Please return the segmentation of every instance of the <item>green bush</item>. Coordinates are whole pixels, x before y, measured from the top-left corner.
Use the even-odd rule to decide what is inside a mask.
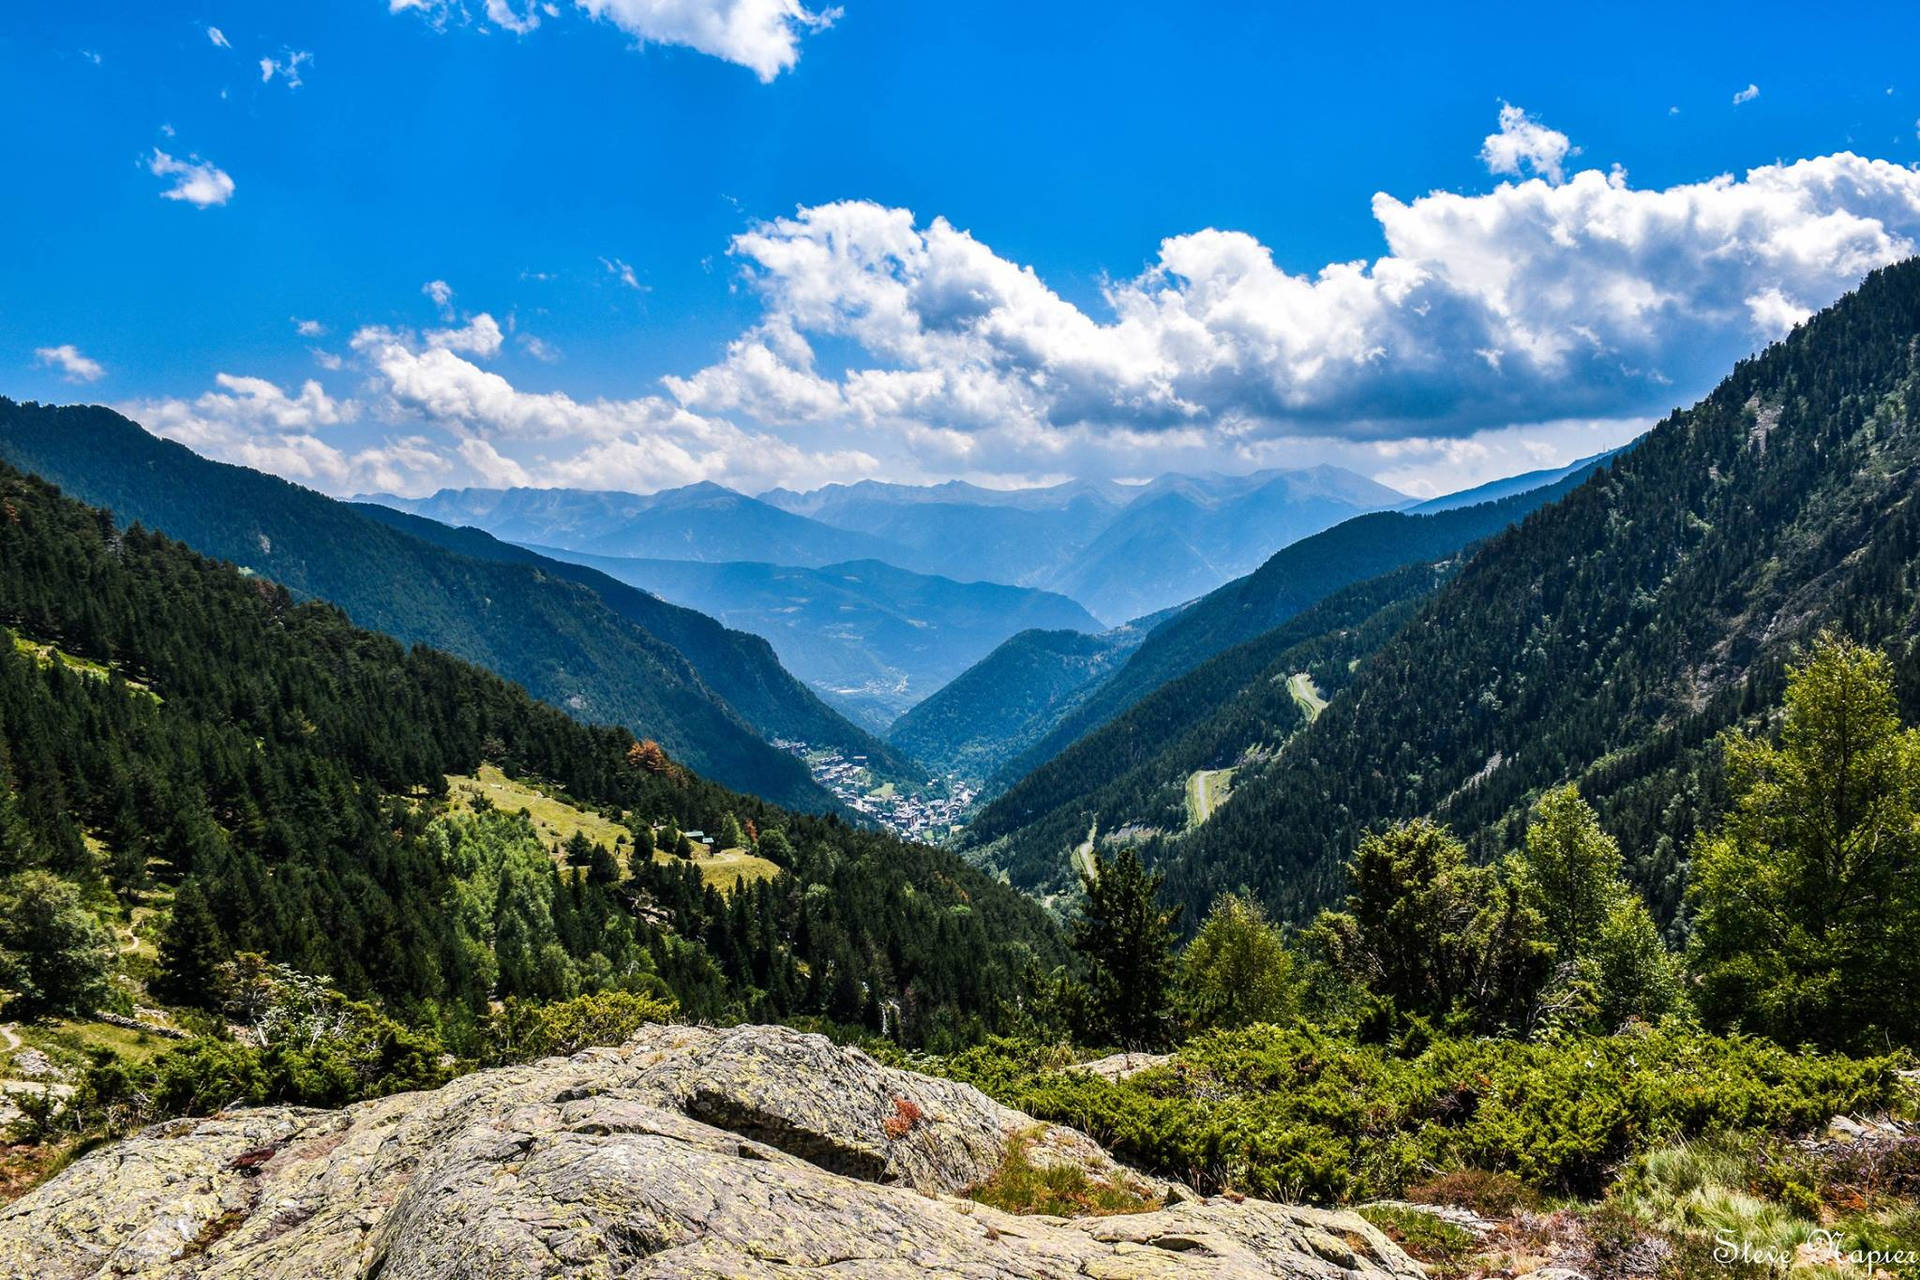
[[[486,1020],[486,1058],[493,1063],[526,1062],[549,1056],[566,1056],[592,1045],[619,1045],[643,1025],[667,1021],[678,1011],[672,999],[661,995],[611,990],[546,1005],[510,998]]]
[[[1511,1173],[1533,1188],[1589,1194],[1604,1186],[1609,1169],[1636,1151],[1696,1134],[1741,1130],[1800,1131],[1838,1112],[1885,1107],[1897,1091],[1892,1062],[1790,1052],[1760,1039],[1706,1036],[1679,1028],[1645,1028],[1616,1037],[1572,1037],[1545,1043],[1439,1037],[1404,1055],[1307,1028],[1260,1026],[1192,1039],[1169,1063],[1117,1083],[1057,1066],[1053,1047],[999,1040],[941,1061],[935,1067],[1037,1117],[1080,1127],[1131,1163],[1208,1187],[1228,1187],[1264,1197],[1333,1201],[1402,1194],[1409,1186],[1465,1168]]]

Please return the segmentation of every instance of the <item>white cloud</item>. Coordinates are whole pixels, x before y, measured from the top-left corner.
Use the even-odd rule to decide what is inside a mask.
[[[1524,177],[1528,170],[1556,185],[1563,180],[1563,164],[1568,157],[1579,153],[1564,133],[1548,128],[1529,116],[1526,111],[1510,104],[1502,104],[1499,114],[1499,131],[1484,138],[1480,158],[1493,174]]]
[[[537,357],[531,337],[506,333],[484,312],[455,323],[453,291],[438,280],[424,287],[445,325],[422,332],[363,327],[351,340],[369,419],[426,442],[453,476],[524,474],[530,483],[654,489],[705,478],[747,487],[863,475],[1015,483],[1047,477],[1342,463],[1411,492],[1431,493],[1622,444],[1657,415],[1706,391],[1737,360],[1836,298],[1870,269],[1912,255],[1920,241],[1920,169],[1841,153],[1663,188],[1634,188],[1624,169],[1567,171],[1571,142],[1512,144],[1513,178],[1484,193],[1373,198],[1384,253],[1293,275],[1251,234],[1210,227],[1166,238],[1143,272],[1107,283],[1098,306],[1076,305],[1052,290],[1034,267],[1011,260],[945,219],[857,200],[818,205],[747,228],[730,247],[759,315],[711,365],[663,380],[663,394],[592,398],[514,382],[481,364],[510,336]],[[1503,114],[1500,139],[1538,122]]]
[[[264,57],[258,60],[262,83],[271,82],[277,74],[288,89],[298,89],[303,85],[300,67],[311,63],[312,52],[288,50],[278,60]]]
[[[541,5],[529,1],[521,11],[516,12],[509,0],[486,0],[485,13],[487,20],[507,31],[522,35],[533,32],[541,23]]]
[[[616,258],[601,257],[600,261],[607,273],[626,287],[636,290],[643,290],[643,286],[638,280],[634,269],[623,260]]]
[[[608,22],[634,37],[640,43],[687,47],[752,70],[762,82],[769,82],[798,63],[802,39],[831,26],[842,15],[840,8],[809,9],[798,0],[575,0],[575,5],[593,18]],[[513,0],[479,0],[482,24],[523,35],[533,32],[545,19],[559,17],[560,7],[551,0],[523,0],[517,9]],[[437,30],[474,20],[465,0],[389,0],[390,13],[417,12]]]
[[[877,460],[860,449],[810,450],[769,432],[749,430],[719,418],[693,413],[665,396],[580,401],[562,391],[523,391],[500,374],[480,367],[442,343],[440,333],[411,336],[375,326],[356,333],[352,345],[384,399],[380,412],[390,421],[414,421],[452,439],[451,455],[477,476],[515,475],[514,483],[591,485],[651,490],[707,479],[762,487],[791,480],[817,483],[873,469]]]
[[[230,42],[220,28],[216,26],[208,26],[207,31],[208,38],[213,45],[222,48],[231,48]]]
[[[1745,88],[1736,92],[1732,98],[1733,105],[1740,105],[1756,99],[1760,96],[1760,90],[1757,84],[1750,83]]]
[[[453,289],[446,281],[437,279],[428,282],[422,286],[421,293],[431,300],[444,317],[451,318],[451,304],[455,295]]]
[[[764,83],[798,63],[800,39],[830,26],[841,14],[840,8],[809,10],[796,0],[576,0],[594,18],[607,20],[643,42],[685,46],[751,69]]]
[[[65,380],[72,383],[93,382],[103,377],[106,371],[103,365],[85,355],[74,344],[66,343],[55,346],[36,348],[35,353],[35,364],[59,368]]]
[[[200,208],[224,205],[235,193],[235,183],[227,173],[196,155],[182,161],[155,147],[145,165],[155,177],[174,179],[173,185],[160,193],[163,198],[185,202]]]
[[[1155,439],[1154,456],[1218,466],[1328,440],[1460,439],[1518,424],[1581,419],[1640,419],[1703,391],[1737,359],[1839,295],[1868,270],[1912,254],[1920,234],[1920,171],[1844,153],[1665,189],[1635,190],[1622,169],[1502,185],[1483,195],[1375,196],[1373,207],[1389,252],[1372,262],[1334,263],[1309,276],[1282,271],[1266,246],[1243,232],[1208,229],[1168,238],[1146,272],[1109,285],[1100,315],[1057,296],[1032,268],[1010,261],[940,217],[922,225],[910,211],[851,201],[808,208],[740,234],[732,248],[764,313],[717,364],[665,384],[687,410],[813,433],[836,428],[934,467],[1031,474],[1067,469],[1129,474],[1125,459]],[[814,353],[821,346],[847,355],[829,368]]]
[[[340,483],[348,477],[352,464],[347,455],[315,433],[355,418],[359,406],[330,397],[317,381],[310,380],[293,396],[269,380],[221,373],[215,379],[218,388],[190,401],[175,399],[144,401],[127,406],[128,414],[155,434],[178,441],[212,457],[270,471],[304,482]]]
[[[458,328],[432,331],[425,335],[428,344],[451,351],[471,354],[484,358],[490,358],[498,354],[503,342],[503,334],[499,325],[490,314],[482,312],[471,317],[465,325]]]
[[[529,356],[543,363],[556,363],[562,358],[560,351],[551,344],[533,335],[524,333],[517,336],[517,341]]]
[[[319,337],[326,333],[326,326],[318,320],[293,317],[292,320],[297,334],[303,337]]]
[[[177,398],[137,401],[120,408],[154,434],[183,443],[206,456],[278,474],[295,481],[339,493],[378,491],[419,493],[436,488],[455,467],[445,451],[420,434],[392,436],[360,448],[346,448],[322,436],[358,420],[363,407],[353,400],[337,400],[311,379],[292,395],[269,380],[223,373],[216,376],[216,388],[191,401]]]

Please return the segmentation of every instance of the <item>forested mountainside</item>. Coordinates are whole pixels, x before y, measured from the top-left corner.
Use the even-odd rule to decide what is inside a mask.
[[[546,576],[579,584],[592,591],[608,608],[687,655],[704,681],[762,736],[802,741],[865,757],[883,778],[915,782],[925,780],[924,771],[914,762],[831,707],[784,666],[768,641],[759,635],[729,627],[702,611],[677,605],[588,564],[518,546],[471,527],[456,527],[374,503],[355,503],[356,511],[414,537],[471,558],[532,566]]]
[[[760,688],[793,709],[792,718],[838,726],[845,742],[868,740],[832,713],[807,706],[810,695],[752,644],[682,652],[652,630],[650,624],[698,626],[669,606],[626,600],[612,608],[565,566],[461,556],[373,520],[354,507],[269,475],[204,459],[104,408],[39,406],[0,400],[0,459],[48,479],[84,501],[112,509],[119,520],[162,530],[203,552],[268,576],[299,595],[333,601],[359,623],[411,643],[426,643],[489,668],[583,719],[622,724],[658,741],[694,768],[723,782],[786,804],[825,809],[833,804],[797,759],[770,746],[742,709],[730,704],[715,687]],[[645,610],[646,626],[621,613]]]
[[[1908,717],[1920,696],[1915,641],[1920,530],[1913,471],[1920,452],[1920,259],[1873,273],[1856,291],[1739,367],[1699,405],[1676,413],[1566,497],[1491,541],[1274,761],[1239,778],[1233,798],[1191,837],[1164,849],[1169,888],[1181,902],[1204,904],[1223,887],[1248,886],[1274,908],[1296,918],[1331,900],[1340,882],[1339,861],[1364,832],[1390,820],[1428,813],[1475,838],[1483,855],[1512,843],[1514,819],[1542,788],[1576,779],[1618,837],[1656,912],[1671,921],[1678,908],[1685,846],[1722,785],[1711,744],[1720,730],[1779,702],[1786,658],[1827,625],[1891,652]]]
[[[0,864],[7,875],[54,876],[106,909],[164,907],[150,987],[180,1005],[213,1000],[214,972],[240,952],[258,952],[389,1007],[471,1053],[475,1023],[498,998],[557,999],[609,987],[673,996],[694,1017],[818,1015],[921,1037],[979,1025],[1015,995],[1029,962],[1058,956],[1057,931],[1033,904],[946,854],[822,817],[791,814],[698,777],[622,728],[584,725],[492,674],[445,654],[354,627],[333,605],[298,602],[284,586],[206,558],[159,533],[119,529],[110,513],[69,500],[41,480],[0,467]],[[489,769],[563,795],[617,834],[609,844],[572,841],[561,859],[524,815],[448,802],[449,778]],[[724,894],[705,886],[692,858],[651,855],[689,830],[720,833],[771,863],[768,875]],[[22,1009],[80,999],[15,986]]]
[[[1011,758],[989,782],[988,794],[999,794],[1146,695],[1212,657],[1269,631],[1342,587],[1409,565],[1438,561],[1503,528],[1580,483],[1588,471],[1582,469],[1552,484],[1491,502],[1425,515],[1381,511],[1358,516],[1281,548],[1255,571],[1224,585],[1181,610],[1151,630],[1137,651],[1107,680],[1088,689],[1033,745]]]
[[[952,773],[976,782],[985,780],[1050,726],[1071,699],[1115,669],[1144,639],[1144,629],[1131,626],[1093,634],[1072,630],[1025,630],[1005,640],[984,658],[899,718],[888,730],[888,740],[933,770]]]
[[[1194,670],[1163,685],[1023,779],[985,808],[968,826],[963,846],[970,859],[1003,873],[1028,892],[1050,894],[1073,885],[1086,857],[1095,848],[1181,834],[1203,823],[1231,793],[1236,773],[1267,760],[1331,698],[1347,687],[1361,661],[1398,632],[1425,598],[1458,569],[1461,558],[1411,565],[1340,590],[1272,631],[1203,662]]]
[[[539,547],[544,554],[593,566],[627,583],[715,617],[770,641],[785,668],[816,687],[849,717],[880,731],[1015,633],[1030,627],[1098,631],[1100,623],[1068,597],[1032,588],[917,573],[875,560],[852,561],[813,568],[757,562],[708,562],[610,557]]]

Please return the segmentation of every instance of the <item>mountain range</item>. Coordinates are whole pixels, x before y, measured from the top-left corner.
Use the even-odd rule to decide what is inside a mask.
[[[812,568],[741,561],[715,562],[608,557],[556,548],[540,548],[553,559],[575,562],[769,640],[783,665],[857,723],[879,732],[1010,636],[1028,627],[1096,632],[1100,624],[1074,601],[1055,593],[988,582],[966,582],[900,569],[875,559]]]
[[[0,400],[0,460],[48,479],[83,501],[111,509],[119,521],[165,532],[202,551],[284,584],[299,595],[337,603],[358,623],[411,643],[429,644],[492,669],[583,719],[622,724],[725,784],[800,808],[825,809],[837,802],[811,779],[804,763],[767,742],[773,736],[802,740],[867,757],[906,780],[920,776],[919,768],[839,715],[781,667],[767,643],[590,570],[552,561],[487,536],[340,502],[270,475],[205,459],[179,444],[158,439],[111,410],[95,407],[58,408]]]
[[[643,496],[568,490],[444,490],[422,500],[376,495],[369,499],[446,523],[474,525],[507,540],[599,556],[710,562],[744,561],[809,568],[862,559],[963,582],[988,581],[1064,594],[1110,626],[1192,599],[1259,564],[1276,549],[1357,513],[1407,505],[1406,496],[1338,467],[1237,475],[1169,476],[1144,484],[1078,481],[1039,489],[995,490],[958,482],[923,487],[866,481],[803,492],[775,489],[754,498],[709,483]]]

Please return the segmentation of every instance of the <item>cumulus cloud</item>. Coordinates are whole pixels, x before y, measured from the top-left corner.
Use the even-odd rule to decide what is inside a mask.
[[[500,477],[511,463],[517,483],[611,486],[649,490],[707,479],[763,486],[789,479],[823,481],[874,467],[875,458],[858,450],[811,451],[768,432],[749,430],[719,418],[694,413],[665,396],[580,400],[561,391],[524,391],[497,372],[479,367],[432,332],[417,337],[372,326],[354,335],[353,348],[384,397],[383,414],[392,420],[413,421],[447,434],[455,442],[451,452],[477,476]]]
[[[841,14],[840,8],[809,10],[796,0],[577,0],[578,5],[595,18],[607,20],[643,42],[685,46],[751,69],[764,84],[798,63],[801,38],[831,26]]]
[[[318,320],[294,317],[292,320],[296,333],[303,337],[318,337],[326,334],[326,326]]]
[[[1436,192],[1407,202],[1381,193],[1372,204],[1388,253],[1298,276],[1278,267],[1269,248],[1244,232],[1208,229],[1168,238],[1143,274],[1109,284],[1099,315],[1063,300],[1030,267],[1010,261],[950,222],[858,200],[818,206],[750,228],[731,247],[764,315],[715,365],[665,383],[684,408],[768,424],[835,424],[897,442],[937,464],[1033,472],[1074,464],[1113,472],[1146,439],[1205,463],[1272,455],[1269,442],[1459,439],[1517,424],[1580,419],[1638,421],[1704,391],[1732,362],[1839,295],[1869,269],[1912,254],[1920,231],[1920,172],[1845,153],[1662,189],[1634,189],[1619,168],[1502,185],[1482,195]],[[1541,170],[1572,149],[1537,141],[1530,153],[1515,144],[1513,164]],[[1523,120],[1503,113],[1502,137],[1523,136]],[[815,348],[854,353],[828,367]]]
[[[210,162],[205,161],[196,155],[182,161],[156,147],[145,165],[154,177],[172,179],[172,185],[161,192],[163,198],[185,202],[200,208],[224,205],[235,193],[235,183],[229,175]]]
[[[472,354],[486,359],[497,355],[503,343],[503,331],[490,314],[482,312],[471,317],[465,325],[459,327],[432,331],[425,336],[429,344],[451,351]]]
[[[1736,92],[1732,98],[1733,105],[1741,105],[1756,99],[1760,96],[1760,90],[1757,84],[1750,83],[1745,88]]]
[[[1499,131],[1484,138],[1480,155],[1490,172],[1498,175],[1524,176],[1529,171],[1555,184],[1562,182],[1564,160],[1578,152],[1565,134],[1547,127],[1532,118],[1521,108],[1503,103],[1498,117]]]
[[[106,371],[101,363],[85,355],[72,343],[35,349],[35,363],[42,366],[58,368],[66,381],[73,383],[93,382],[103,377]]]
[[[1036,480],[1047,477],[1341,463],[1413,493],[1456,487],[1624,444],[1658,415],[1703,393],[1737,360],[1829,303],[1871,269],[1913,254],[1920,239],[1920,170],[1845,152],[1662,188],[1634,188],[1623,168],[1570,170],[1571,141],[1509,107],[1483,155],[1510,179],[1485,192],[1373,198],[1383,253],[1296,275],[1248,233],[1210,227],[1165,238],[1144,271],[1108,282],[1094,306],[1062,298],[1033,266],[1009,259],[949,220],[859,200],[811,206],[743,229],[729,249],[759,314],[708,366],[663,379],[660,393],[610,399],[518,384],[481,363],[501,352],[503,334],[486,312],[455,322],[453,291],[438,280],[425,287],[444,324],[421,332],[363,327],[350,343],[371,420],[430,442],[452,475],[524,474],[530,483],[654,489],[705,478],[746,487],[874,474],[900,479]]]
[[[309,380],[293,393],[266,379],[222,373],[215,378],[216,388],[192,400],[169,398],[138,401],[119,407],[154,434],[180,442],[206,456],[275,473],[296,481],[336,492],[386,491],[415,493],[435,487],[454,466],[444,450],[419,434],[393,436],[357,448],[344,447],[326,436],[360,419],[363,408],[357,401],[334,399],[317,381]]]

